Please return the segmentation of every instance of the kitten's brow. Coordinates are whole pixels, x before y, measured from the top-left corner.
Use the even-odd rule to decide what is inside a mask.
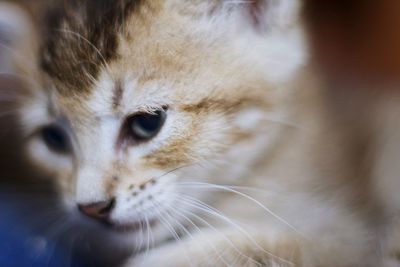
[[[119,109],[123,95],[123,85],[121,80],[117,80],[115,84],[113,98],[113,110],[116,111]]]
[[[265,103],[263,100],[249,97],[247,96],[243,96],[236,99],[213,99],[209,97],[204,98],[197,103],[185,105],[181,107],[181,110],[185,112],[195,113],[204,112],[210,112],[221,111],[228,112],[235,111],[239,109],[244,106],[263,106],[268,107],[270,103]]]

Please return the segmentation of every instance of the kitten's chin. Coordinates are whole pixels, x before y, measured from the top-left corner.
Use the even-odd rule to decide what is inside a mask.
[[[156,247],[172,238],[171,233],[161,222],[156,219],[153,219],[146,222],[141,221],[122,224],[102,225],[110,231],[114,232],[116,236],[120,238],[126,242],[125,244],[135,248],[135,254],[150,247]]]
[[[154,220],[143,221],[139,221],[128,223],[122,224],[110,222],[105,224],[107,228],[107,226],[118,233],[122,233],[124,234],[128,233],[133,235],[136,234],[140,234],[141,232],[145,232],[149,231],[158,224],[158,221],[154,219]]]
[[[139,242],[143,242],[143,236],[157,224],[157,220],[141,221],[135,221],[123,223],[115,222],[111,220],[102,220],[102,221],[91,218],[79,211],[74,201],[69,198],[64,198],[64,204],[73,221],[83,229],[90,236],[96,237],[106,241],[112,246],[118,243],[118,247],[127,248],[133,251],[133,248],[137,247]]]
[[[119,248],[126,249],[132,249],[135,245],[135,231],[130,231],[127,227],[125,231],[123,228],[119,229],[110,224],[97,221],[82,214],[76,210],[69,211],[72,216],[74,221],[82,228],[85,233],[86,231],[88,239],[94,239],[103,240],[108,243],[110,247],[112,247],[117,244]]]
[[[157,246],[162,243],[171,238],[171,233],[156,217],[145,220],[129,220],[121,221],[116,219],[102,220],[97,220],[82,213],[76,206],[75,202],[70,198],[64,198],[64,205],[76,224],[85,232],[85,239],[96,242],[105,243],[101,246],[106,249],[108,247],[112,250],[117,249],[131,253],[135,253],[147,248],[149,246]]]

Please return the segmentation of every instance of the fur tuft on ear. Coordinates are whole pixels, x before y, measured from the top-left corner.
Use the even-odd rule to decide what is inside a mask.
[[[242,19],[242,23],[247,23],[254,29],[259,32],[263,32],[276,27],[287,27],[297,21],[300,5],[299,0],[244,0],[240,1],[230,0],[226,0],[222,3],[230,8],[227,10],[232,9],[238,10]]]
[[[250,19],[250,21],[255,28],[259,30],[261,29],[265,29],[266,25],[267,11],[268,3],[271,1],[265,0],[250,0],[248,1],[242,1],[246,3],[244,3],[245,11],[248,14],[244,14]]]
[[[286,27],[291,25],[297,21],[298,17],[298,13],[300,9],[300,0],[255,0],[253,1],[249,1],[248,13],[254,27],[258,30],[267,30],[273,27]]]

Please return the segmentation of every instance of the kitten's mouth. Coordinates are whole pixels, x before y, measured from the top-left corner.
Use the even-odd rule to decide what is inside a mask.
[[[147,221],[140,221],[129,223],[123,223],[125,224],[111,222],[107,222],[106,225],[107,226],[116,231],[125,233],[127,232],[134,233],[140,231],[146,231],[151,227],[155,226],[158,220],[152,219]]]

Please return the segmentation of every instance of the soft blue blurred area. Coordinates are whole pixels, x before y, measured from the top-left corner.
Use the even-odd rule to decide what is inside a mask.
[[[0,212],[0,266],[3,267],[83,267],[84,265],[80,263],[76,256],[72,255],[71,251],[64,247],[55,240],[53,241],[48,240],[35,233],[33,229],[30,229],[30,225],[26,223],[28,218],[24,221],[20,216],[14,213],[11,206],[5,207],[5,205],[1,205]]]

